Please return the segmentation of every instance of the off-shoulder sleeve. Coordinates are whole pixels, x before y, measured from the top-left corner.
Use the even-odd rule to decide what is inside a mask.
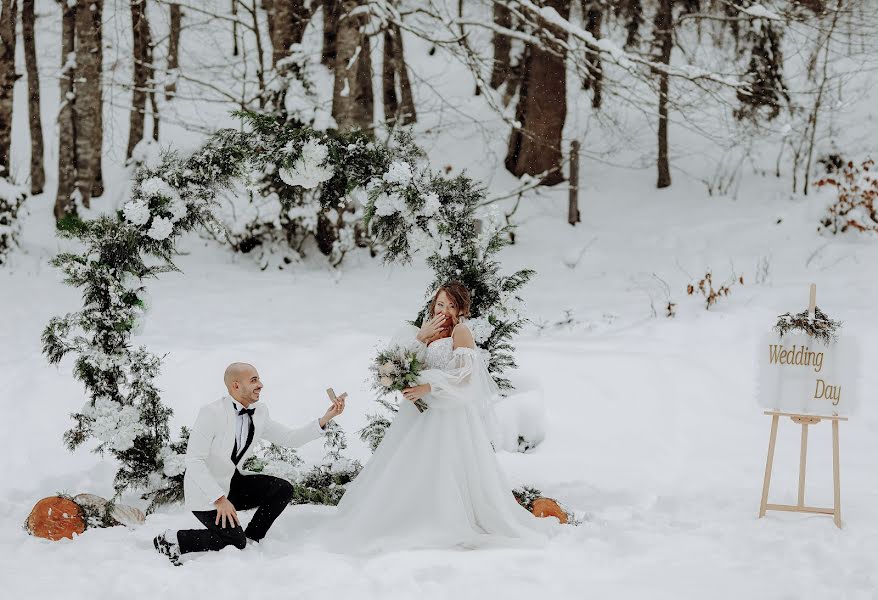
[[[481,359],[473,348],[460,347],[455,349],[449,362],[441,369],[427,369],[421,372],[419,378],[420,382],[430,384],[431,390],[424,398],[425,402],[432,408],[450,408],[464,405],[471,400],[473,390],[470,389],[474,374]]]

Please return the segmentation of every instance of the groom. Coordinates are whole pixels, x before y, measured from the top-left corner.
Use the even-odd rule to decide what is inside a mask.
[[[186,453],[184,483],[185,505],[207,529],[168,531],[154,538],[154,548],[178,565],[181,554],[200,551],[219,550],[229,545],[243,549],[249,540],[259,542],[292,498],[293,486],[286,480],[263,474],[244,474],[239,470],[253,452],[256,440],[265,439],[278,445],[297,447],[322,436],[328,422],[343,412],[346,393],[335,399],[324,415],[299,428],[291,429],[272,420],[266,406],[257,404],[263,385],[255,368],[247,363],[233,363],[226,368],[224,379],[229,394],[201,408],[190,434]],[[246,530],[241,527],[236,510],[252,509],[257,509]]]

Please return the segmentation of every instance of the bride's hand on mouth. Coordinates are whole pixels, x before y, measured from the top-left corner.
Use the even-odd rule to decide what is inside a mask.
[[[424,343],[428,343],[433,340],[436,339],[445,328],[447,320],[446,315],[439,313],[441,314],[434,315],[430,320],[425,320],[416,337],[420,341]]]

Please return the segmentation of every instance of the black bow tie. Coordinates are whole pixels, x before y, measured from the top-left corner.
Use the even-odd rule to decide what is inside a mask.
[[[255,411],[255,408],[249,408],[251,409],[245,408],[241,408],[237,413],[238,415],[242,415],[246,413],[252,417]]]

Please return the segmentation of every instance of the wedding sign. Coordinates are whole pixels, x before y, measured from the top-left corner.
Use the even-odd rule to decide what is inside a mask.
[[[842,413],[850,414],[856,406],[856,383],[859,355],[853,339],[840,336],[841,323],[832,319],[816,306],[816,285],[811,283],[809,309],[797,314],[787,313],[779,317],[772,333],[762,339],[759,351],[759,399],[772,419],[759,515],[763,518],[768,510],[831,515],[837,527],[841,528],[839,422],[848,420]],[[769,503],[769,493],[779,421],[782,416],[801,426],[798,493],[796,505]],[[805,502],[805,486],[809,427],[824,421],[830,421],[832,430],[833,504],[832,508],[809,506]]]
[[[797,333],[782,335],[773,333],[762,337],[758,351],[759,369],[759,401],[763,407],[791,413],[822,415],[850,414],[855,410],[857,399],[856,386],[858,371],[859,353],[854,339],[842,337],[827,343],[804,333]]]

